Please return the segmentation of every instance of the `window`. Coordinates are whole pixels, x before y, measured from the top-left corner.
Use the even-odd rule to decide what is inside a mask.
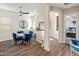
[[[0,17],[0,24],[5,25],[9,25],[10,23],[10,19],[7,17]]]
[[[0,31],[1,29],[4,30],[9,30],[10,28],[10,18],[8,17],[1,16],[0,19]]]

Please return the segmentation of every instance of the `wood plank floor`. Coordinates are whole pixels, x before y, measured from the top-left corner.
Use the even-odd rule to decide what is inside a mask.
[[[68,45],[54,41],[50,41],[50,46],[51,50],[50,55],[59,56],[69,56],[70,54],[70,47]]]
[[[12,42],[11,41],[7,42],[0,43],[0,55],[7,56],[70,56],[70,49],[68,45],[56,42],[57,41],[50,41],[50,45],[51,51],[49,52],[45,51],[40,45],[41,44],[37,43],[34,39],[34,41],[31,42],[33,43],[25,45],[21,44],[17,45],[19,46],[14,46]],[[3,43],[4,45],[2,45]],[[7,45],[5,45],[5,44],[6,44]],[[11,45],[11,46],[10,47],[10,45]]]
[[[14,45],[13,46],[9,46],[9,47],[7,46],[8,44],[7,44],[8,42],[5,42],[6,45],[6,47],[1,44],[4,44],[4,42],[0,44],[0,47],[1,49],[0,49],[1,51],[0,51],[0,55],[5,55],[5,56],[40,56],[40,55],[45,55],[46,53],[49,53],[42,48],[41,48],[41,45],[34,40],[33,39],[31,44],[26,44],[25,46],[24,44],[20,44],[18,46],[14,46]],[[12,45],[12,44],[11,44]],[[8,48],[7,48],[8,47]],[[3,50],[2,50],[3,49]]]

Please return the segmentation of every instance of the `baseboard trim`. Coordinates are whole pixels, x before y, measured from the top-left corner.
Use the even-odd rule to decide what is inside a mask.
[[[50,49],[48,49],[44,48],[45,51],[50,52]]]
[[[51,38],[57,40],[55,41],[59,41],[57,39],[51,36],[48,36]]]

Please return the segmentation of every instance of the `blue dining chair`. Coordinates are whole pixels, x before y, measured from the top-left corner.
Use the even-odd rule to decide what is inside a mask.
[[[12,33],[12,34],[14,41],[14,45],[17,45],[17,41],[21,41],[22,39],[23,38],[17,37],[17,34],[16,33]]]
[[[78,54],[79,54],[79,40],[74,39],[76,40],[71,40],[70,43],[70,49],[74,52]]]
[[[25,34],[25,38],[24,41],[27,42],[32,43],[30,42],[31,40],[32,34],[30,32],[29,34]]]
[[[33,32],[31,31],[28,32],[32,35],[30,35],[31,39],[33,35]]]
[[[33,34],[32,30],[31,32],[30,30],[29,33]]]

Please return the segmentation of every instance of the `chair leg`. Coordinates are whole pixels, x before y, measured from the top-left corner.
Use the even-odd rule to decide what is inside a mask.
[[[26,45],[27,45],[26,41],[23,41],[23,44]]]
[[[29,42],[28,40],[28,44],[31,44],[30,40]]]
[[[29,44],[31,44],[31,41],[29,41]]]
[[[16,46],[17,45],[17,41],[14,41],[14,45]]]

